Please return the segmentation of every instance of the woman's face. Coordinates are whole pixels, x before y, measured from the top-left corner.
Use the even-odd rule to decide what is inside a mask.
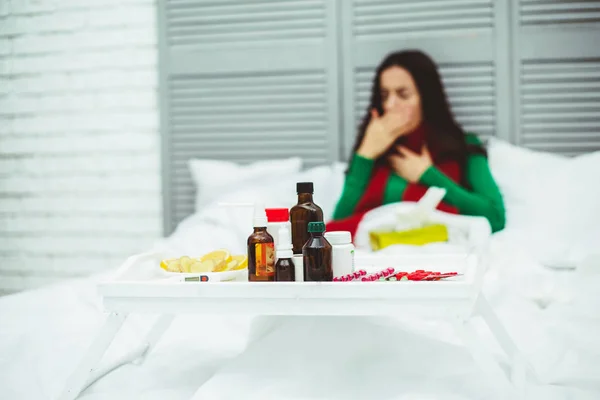
[[[380,78],[381,96],[384,113],[392,112],[405,113],[410,120],[412,128],[420,124],[422,119],[421,102],[420,96],[415,83],[410,73],[406,70],[397,66],[393,66],[383,71]]]

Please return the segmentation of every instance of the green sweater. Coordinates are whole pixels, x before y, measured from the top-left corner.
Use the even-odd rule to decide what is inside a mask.
[[[505,211],[502,196],[489,168],[487,158],[480,154],[470,154],[467,160],[465,175],[472,189],[468,190],[456,183],[435,166],[429,167],[421,177],[419,183],[429,187],[433,186],[443,188],[447,191],[443,201],[448,204],[457,208],[462,215],[482,216],[488,219],[493,232],[501,231],[505,225]],[[354,153],[345,182],[342,194],[334,212],[333,219],[338,220],[346,218],[353,214],[368,185],[374,169],[374,161]],[[392,172],[385,186],[383,200],[383,205],[399,201],[410,182]],[[481,145],[479,139],[470,133],[467,137],[467,144]]]

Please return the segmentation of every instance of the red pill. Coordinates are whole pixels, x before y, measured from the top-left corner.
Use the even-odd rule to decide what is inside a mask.
[[[357,271],[353,273],[354,278],[357,279],[361,276],[360,272]]]

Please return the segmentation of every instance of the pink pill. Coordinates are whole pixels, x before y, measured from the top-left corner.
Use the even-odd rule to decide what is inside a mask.
[[[365,277],[362,277],[361,280],[361,281],[365,282],[363,281],[369,281],[369,279]]]
[[[362,275],[357,271],[353,273],[354,278],[356,279],[360,277]]]
[[[346,276],[342,276],[341,279],[341,281],[346,282],[348,281],[348,278]]]
[[[357,272],[359,272],[361,276],[365,276],[366,275],[366,271],[364,270],[360,270]]]
[[[377,276],[373,275],[371,275],[369,279],[371,280],[369,281],[374,281],[378,279]]]
[[[333,282],[337,282],[339,280],[338,277],[334,277],[332,280]]]

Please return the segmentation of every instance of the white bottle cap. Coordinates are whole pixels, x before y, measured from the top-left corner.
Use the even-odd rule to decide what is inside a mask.
[[[351,243],[351,233],[347,231],[329,231],[324,234],[324,236],[331,245],[342,245]]]
[[[261,203],[256,203],[254,207],[254,211],[253,224],[254,227],[267,227],[267,222],[268,222],[266,213],[264,205]]]
[[[278,238],[279,236],[278,246],[276,249],[277,254],[277,258],[281,259],[282,258],[292,258],[293,254],[292,249],[291,236],[290,231],[286,225],[280,225],[278,232]]]
[[[298,255],[293,255],[293,261],[295,269],[295,281],[299,282],[303,282],[304,280],[303,258],[303,254],[296,254]]]

